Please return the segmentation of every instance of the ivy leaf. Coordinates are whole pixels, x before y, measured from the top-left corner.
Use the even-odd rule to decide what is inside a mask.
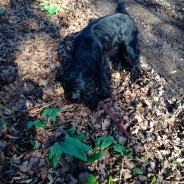
[[[58,11],[59,7],[59,5],[55,5],[57,6],[51,6],[47,8],[47,11],[49,15],[52,15]]]
[[[117,152],[121,153],[122,155],[126,152],[125,148],[121,145],[120,144],[117,144],[113,145],[114,150]]]
[[[85,152],[81,150],[80,150],[76,147],[70,143],[64,143],[63,142],[62,147],[63,152],[68,154],[72,156],[74,156],[86,162],[87,161],[87,157]]]
[[[99,184],[99,183],[94,176],[95,175],[89,174],[87,178],[87,184]]]
[[[57,114],[60,110],[60,108],[54,107],[52,108],[46,108],[43,112],[41,116],[43,118],[48,117],[46,116],[50,117],[50,118],[54,123],[56,120],[56,116]]]
[[[137,167],[136,167],[132,170],[137,174],[141,175],[145,172],[143,170]]]
[[[5,126],[9,124],[8,122],[4,121],[1,123],[0,124],[0,129],[1,129]]]
[[[157,179],[155,175],[152,177],[151,183],[149,184],[156,184]]]
[[[67,132],[69,135],[73,135],[75,133],[76,129],[76,127],[73,127],[69,129],[68,128]]]
[[[87,162],[90,163],[94,162],[94,161],[98,160],[104,156],[105,155],[101,152],[99,152],[99,153],[91,155],[88,159]]]
[[[79,149],[87,152],[91,150],[92,150],[92,148],[86,144],[85,144],[79,140],[78,139],[67,136],[65,138],[65,143],[71,144],[72,145]]]

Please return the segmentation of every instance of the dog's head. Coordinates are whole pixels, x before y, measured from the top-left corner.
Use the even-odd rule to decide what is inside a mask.
[[[82,85],[80,80],[78,76],[80,74],[75,73],[70,67],[69,69],[65,71],[63,78],[62,84],[63,84],[65,98],[69,101],[72,102],[81,102],[82,100]]]
[[[63,82],[64,93],[66,100],[67,100],[73,103],[78,103],[82,102],[86,105],[92,110],[96,110],[98,105],[98,101],[96,92],[96,88],[93,80],[89,78],[88,74],[87,74],[83,71],[76,71],[76,68],[74,68],[70,67],[69,69],[65,71],[62,84]]]

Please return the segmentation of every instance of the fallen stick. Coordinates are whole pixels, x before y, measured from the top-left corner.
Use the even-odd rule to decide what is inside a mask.
[[[111,112],[101,103],[99,105],[101,106],[110,117],[114,122],[115,124],[116,122],[116,124],[122,131],[126,136],[129,140],[130,139],[132,138],[130,135],[125,129],[115,118]]]

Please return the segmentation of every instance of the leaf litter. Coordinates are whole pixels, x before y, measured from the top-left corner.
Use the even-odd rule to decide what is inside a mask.
[[[86,1],[76,0],[60,1],[54,0],[55,3],[61,3],[61,7],[54,15],[50,16],[39,10],[37,6],[26,1],[12,2],[7,1],[3,3],[3,14],[0,15],[1,23],[0,28],[1,32],[6,33],[4,38],[0,32],[0,37],[3,44],[2,51],[0,68],[1,72],[0,77],[1,81],[0,86],[1,90],[0,111],[1,124],[5,121],[9,123],[3,125],[0,130],[0,182],[9,183],[82,183],[87,173],[94,175],[100,183],[108,183],[109,176],[112,176],[113,183],[139,183],[143,182],[150,183],[179,183],[183,180],[182,171],[184,161],[183,158],[183,128],[184,118],[183,101],[164,93],[166,83],[151,67],[147,65],[143,56],[140,57],[142,71],[141,76],[136,83],[131,83],[129,73],[125,71],[117,72],[112,70],[112,97],[104,101],[104,105],[108,108],[121,124],[126,128],[133,138],[132,140],[126,140],[117,126],[113,124],[109,116],[99,107],[97,113],[91,113],[89,109],[80,104],[70,104],[64,100],[64,92],[60,83],[56,80],[58,68],[62,70],[63,65],[70,64],[73,42],[79,31],[86,26],[89,20],[98,16],[92,3]],[[113,136],[116,141],[123,142],[123,146],[132,151],[133,155],[128,158],[119,154],[109,147],[104,152],[105,156],[101,159],[90,164],[86,164],[79,160],[68,157],[61,157],[58,166],[54,169],[48,159],[48,152],[51,145],[54,145],[58,136],[62,136],[70,127],[76,127],[77,134],[84,133],[86,137],[86,143],[93,147],[92,139],[102,136]],[[27,122],[39,119],[44,109],[49,107],[57,107],[61,109],[56,118],[56,122],[45,128],[34,127],[32,131],[27,130]],[[30,139],[33,140],[32,145]]]

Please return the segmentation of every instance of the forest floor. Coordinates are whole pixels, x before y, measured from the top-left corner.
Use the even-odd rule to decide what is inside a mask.
[[[61,4],[56,14],[50,16],[45,12],[41,11],[36,0],[5,0],[0,2],[0,126],[0,183],[72,183],[86,183],[87,174],[93,174],[100,183],[107,183],[111,175],[114,183],[175,183],[183,183],[184,163],[184,133],[184,54],[184,3],[180,0],[173,1],[169,0],[124,0],[126,10],[135,21],[139,30],[141,75],[135,83],[131,83],[128,71],[117,72],[112,70],[112,97],[102,102],[121,123],[132,136],[131,140],[126,139],[124,135],[100,106],[95,114],[90,112],[88,108],[81,104],[71,104],[65,101],[63,89],[57,73],[62,73],[64,66],[70,65],[73,42],[77,35],[88,23],[92,19],[115,12],[117,1],[103,0],[53,0],[52,4]],[[84,142],[94,148],[93,140],[103,135],[112,137],[123,145],[125,149],[130,151],[132,155],[128,157],[116,152],[111,146],[102,151],[105,156],[91,164],[72,157],[63,155],[54,169],[48,159],[49,149],[70,127],[76,127],[76,134],[85,133]],[[29,129],[27,127],[28,122],[40,119],[45,108],[57,107],[61,109],[57,116],[56,122],[51,122],[45,129],[35,126]]]

